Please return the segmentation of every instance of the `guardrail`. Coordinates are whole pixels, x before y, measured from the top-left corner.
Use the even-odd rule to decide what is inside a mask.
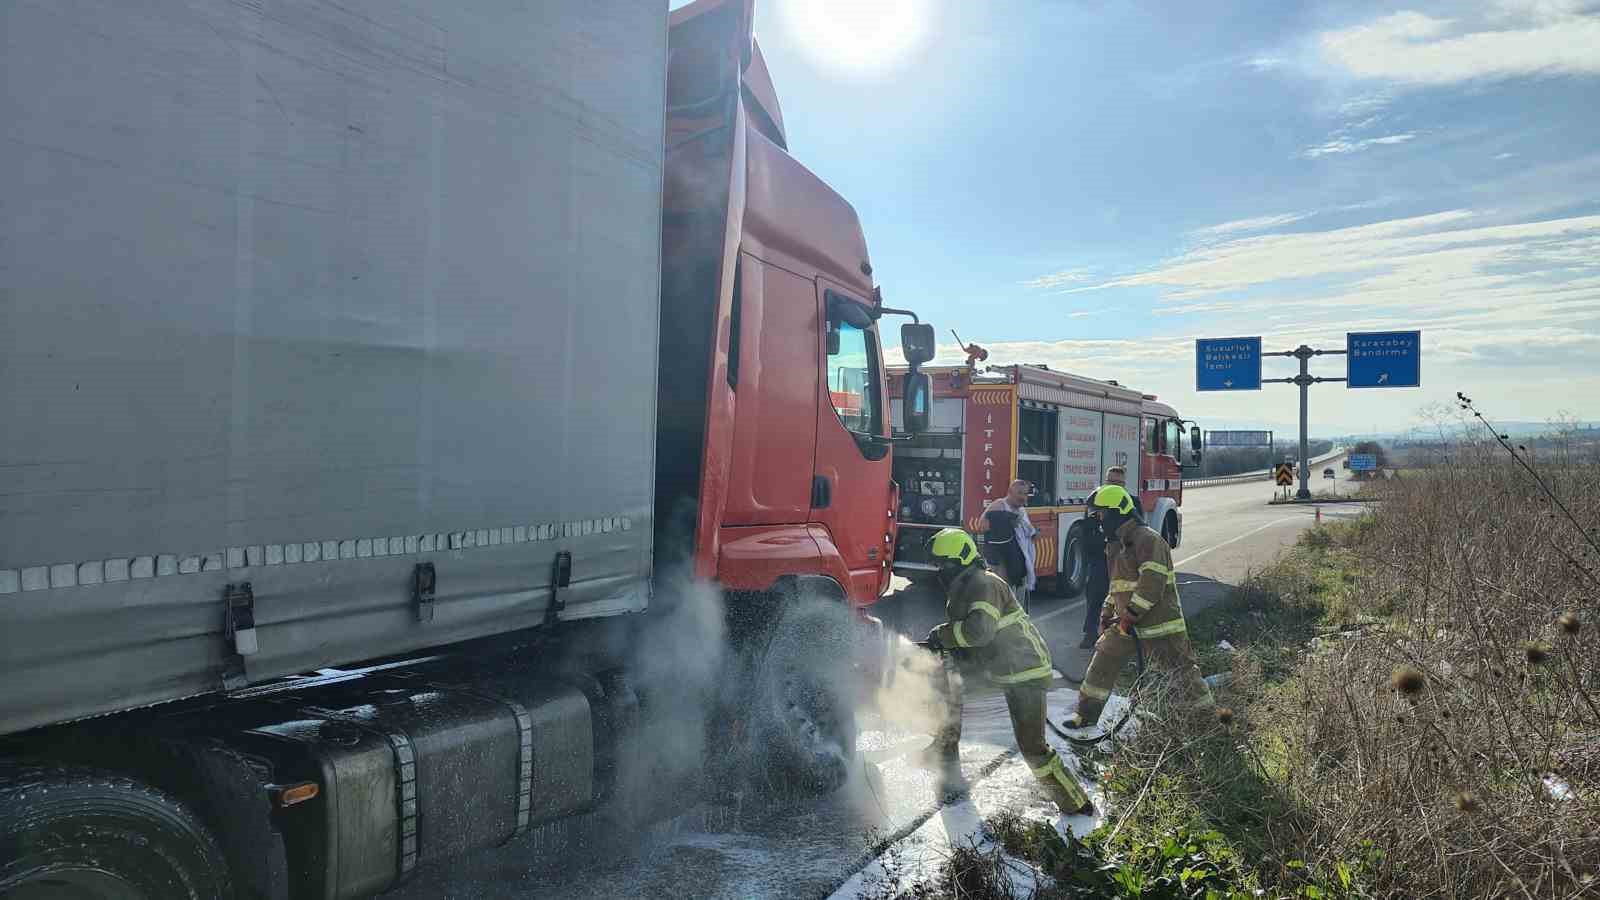
[[[1185,479],[1183,483],[1185,489],[1251,482],[1271,478],[1275,472],[1275,468],[1231,475],[1197,479]],[[1346,455],[1347,451],[1341,447],[1327,453],[1311,459],[1309,465],[1314,466]]]

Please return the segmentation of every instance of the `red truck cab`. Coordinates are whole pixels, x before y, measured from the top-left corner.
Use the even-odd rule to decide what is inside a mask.
[[[750,37],[750,0],[701,0],[673,12],[670,30],[657,496],[658,547],[671,546],[676,536],[696,575],[734,591],[764,591],[798,582],[866,607],[887,588],[895,530],[885,378],[878,320],[884,312],[858,217],[851,205],[788,153],[782,112],[758,44]]]

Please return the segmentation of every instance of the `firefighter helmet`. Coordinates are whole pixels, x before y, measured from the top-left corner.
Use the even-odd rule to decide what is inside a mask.
[[[1100,487],[1092,494],[1089,503],[1091,510],[1096,508],[1110,510],[1126,515],[1131,513],[1134,508],[1134,503],[1129,493],[1121,486],[1108,484]]]
[[[962,529],[948,527],[939,530],[928,540],[928,551],[935,564],[942,567],[953,564],[966,567],[979,559],[979,553],[975,543],[970,535]]]

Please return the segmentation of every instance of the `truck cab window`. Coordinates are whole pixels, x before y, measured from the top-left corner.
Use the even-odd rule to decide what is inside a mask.
[[[1156,426],[1156,420],[1146,416],[1142,421],[1143,427],[1143,444],[1147,453],[1160,453],[1160,434]]]
[[[1175,457],[1180,456],[1180,449],[1181,431],[1178,421],[1173,419],[1166,419],[1164,423],[1164,436],[1163,449],[1166,453]]]
[[[834,409],[845,428],[855,434],[865,436],[882,435],[879,390],[880,380],[876,344],[871,333],[846,323],[837,323],[838,337],[837,350],[829,353],[827,361],[827,387]]]

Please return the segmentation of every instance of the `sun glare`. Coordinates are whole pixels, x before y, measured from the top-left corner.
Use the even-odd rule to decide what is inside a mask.
[[[857,74],[881,73],[903,62],[920,44],[928,29],[930,0],[779,0],[778,5],[783,26],[803,50],[822,68]]]

